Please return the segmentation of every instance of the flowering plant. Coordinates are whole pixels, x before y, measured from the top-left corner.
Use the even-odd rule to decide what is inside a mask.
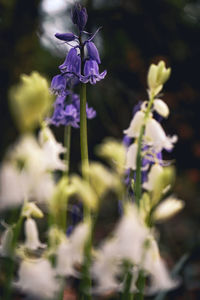
[[[0,254],[5,262],[5,278],[3,299],[12,299],[13,289],[42,299],[63,299],[65,289],[70,286],[70,279],[76,282],[76,291],[80,299],[91,299],[100,295],[114,296],[123,299],[143,299],[144,295],[152,295],[164,290],[174,289],[178,284],[177,278],[172,278],[159,252],[156,224],[169,218],[182,209],[185,202],[176,198],[171,192],[174,181],[174,169],[169,161],[163,160],[163,150],[171,152],[177,140],[176,136],[167,136],[160,123],[160,119],[169,117],[169,107],[159,96],[164,84],[168,79],[171,71],[163,61],[150,66],[147,77],[148,91],[148,99],[138,105],[129,126],[124,132],[125,136],[123,142],[107,138],[97,149],[97,154],[108,162],[107,167],[98,162],[89,162],[87,139],[87,120],[95,117],[97,112],[86,103],[86,83],[95,84],[106,76],[106,71],[99,73],[100,57],[93,40],[99,29],[93,35],[85,31],[88,16],[86,9],[77,3],[72,10],[72,19],[78,33],[56,33],[55,37],[71,46],[64,62],[59,67],[60,73],[53,77],[50,90],[56,95],[53,114],[51,113],[52,95],[49,91],[47,80],[35,71],[30,76],[22,75],[20,85],[11,89],[10,96],[12,109],[21,132],[21,137],[9,150],[1,166],[0,175],[0,210],[9,212],[12,217],[4,220],[3,225],[5,229],[1,239]],[[119,205],[119,219],[112,233],[96,247],[93,242],[96,222],[103,200],[109,196],[110,191],[114,192]],[[70,151],[71,127],[80,128],[81,164],[82,176],[70,174]],[[50,125],[65,127],[64,145],[56,141]],[[39,219],[44,219],[46,238],[41,242],[42,231],[38,230]],[[35,131],[39,126],[39,133],[36,138]],[[17,264],[17,277],[13,270]],[[24,239],[20,238],[24,227]],[[75,94],[75,89],[81,92]]]

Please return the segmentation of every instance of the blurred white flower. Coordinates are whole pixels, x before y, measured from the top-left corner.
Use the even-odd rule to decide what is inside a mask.
[[[10,256],[11,252],[11,245],[13,237],[13,231],[11,227],[9,227],[5,229],[1,237],[0,252],[0,256],[1,256],[5,257]]]
[[[144,119],[145,113],[142,111],[138,111],[133,117],[133,118],[128,129],[124,130],[124,134],[128,135],[130,137],[138,137],[140,133],[140,130],[142,126],[144,123]]]
[[[111,239],[111,240],[106,241],[102,246],[97,252],[96,254],[96,258],[92,267],[92,273],[94,277],[97,282],[95,289],[94,287],[94,292],[98,294],[99,293],[103,293],[107,292],[120,290],[121,287],[118,280],[117,281],[117,276],[120,272],[120,259],[119,261],[120,256],[119,256],[117,247],[118,245],[115,239]]]
[[[145,137],[145,143],[150,146],[152,146],[155,151],[158,152],[163,151],[161,150],[165,149],[169,151],[172,150],[172,149],[174,145],[173,145],[177,140],[177,136],[167,137],[162,127],[159,122],[152,118],[150,118],[149,120],[148,118],[146,125],[144,139]]]
[[[114,235],[117,239],[118,251],[122,258],[130,260],[134,264],[140,264],[141,260],[143,254],[144,244],[149,234],[150,230],[151,229],[147,228],[140,216],[137,207],[131,204],[126,205],[125,212],[116,229]]]
[[[66,168],[65,162],[64,161],[60,159],[59,155],[65,152],[66,152],[66,150],[62,145],[62,144],[57,142],[52,132],[49,127],[45,126],[39,133],[39,142],[41,146],[43,151],[44,151],[44,155],[46,159],[46,168],[53,171],[54,170],[65,170]]]
[[[58,246],[57,253],[57,258],[56,271],[58,275],[65,276],[77,276],[77,273],[74,268],[74,261],[72,260],[73,252],[72,246],[70,242],[66,239],[67,240],[63,242]]]
[[[184,208],[185,204],[184,201],[183,201],[172,196],[166,199],[161,203],[159,204],[153,213],[153,219],[156,221],[163,221],[173,216],[177,213]]]
[[[152,294],[160,291],[172,289],[176,287],[178,283],[178,281],[171,278],[171,277],[167,269],[163,260],[161,259],[157,243],[153,237],[149,235],[148,244],[148,248],[145,252],[145,257],[143,261],[143,267],[150,275],[150,286],[146,289],[146,293],[148,294]]]
[[[27,196],[29,192],[28,178],[26,174],[22,169],[21,173],[16,167],[9,162],[4,162],[1,167],[0,172],[0,209],[6,209],[4,208],[14,207],[18,206],[23,203],[24,200]]]
[[[149,191],[150,191],[154,190],[155,186],[157,183],[160,176],[162,175],[163,171],[163,167],[158,164],[154,164],[151,168],[149,174],[148,172],[148,177],[146,182],[144,182],[142,186],[143,186],[143,188]]]
[[[33,296],[40,297],[46,299],[52,299],[52,300],[56,299],[56,295],[60,288],[59,283],[55,276],[56,275],[54,270],[51,266],[49,260],[43,259],[24,260],[21,262],[20,267],[18,272],[19,280],[13,284],[20,289],[25,293],[35,295]]]
[[[40,242],[39,237],[37,226],[35,220],[31,218],[27,218],[24,224],[25,230],[25,247],[32,250],[35,250],[39,248],[45,248],[46,246],[46,245]]]
[[[25,199],[30,200],[36,200],[40,202],[45,202],[50,199],[54,191],[55,183],[51,171],[58,170],[64,170],[64,163],[58,156],[65,151],[61,144],[57,143],[50,130],[47,127],[45,131],[40,137],[41,147],[35,137],[31,135],[23,135],[18,142],[9,150],[6,158],[6,162],[2,164],[0,172],[0,209],[17,206],[23,203]]]
[[[130,169],[135,170],[136,168],[136,160],[137,156],[138,144],[136,143],[134,143],[132,144],[128,147],[127,153],[126,160],[125,168],[127,169]]]
[[[56,270],[57,274],[62,275],[68,276],[72,275],[77,276],[77,273],[74,268],[76,264],[81,264],[83,263],[84,255],[84,249],[89,233],[90,228],[90,224],[86,222],[85,223],[81,223],[76,226],[71,236],[60,244],[57,251],[57,263]]]

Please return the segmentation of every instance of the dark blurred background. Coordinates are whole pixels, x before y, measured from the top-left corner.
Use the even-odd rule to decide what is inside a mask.
[[[105,79],[95,86],[88,86],[88,103],[97,110],[97,118],[89,122],[88,128],[90,157],[94,159],[94,147],[102,141],[105,136],[112,136],[122,140],[123,130],[127,128],[131,119],[133,107],[139,100],[145,100],[147,96],[146,73],[151,62],[157,63],[162,58],[172,69],[172,74],[164,89],[164,99],[170,107],[171,113],[168,119],[162,123],[168,134],[178,134],[179,140],[174,151],[170,154],[170,158],[175,158],[177,170],[177,179],[175,187],[175,194],[186,202],[186,207],[183,212],[159,228],[161,232],[162,250],[171,265],[185,253],[189,253],[189,260],[182,269],[183,286],[176,295],[172,294],[169,299],[199,299],[200,283],[200,195],[199,191],[200,173],[200,104],[200,80],[199,76],[200,64],[200,0],[90,0],[83,2],[87,7],[89,16],[87,28],[88,32],[94,32],[99,26],[103,27],[96,39],[102,59],[101,72],[106,68],[108,73]],[[7,148],[16,138],[19,134],[9,112],[8,93],[10,86],[18,82],[21,73],[29,74],[33,70],[37,70],[51,80],[52,76],[59,74],[58,67],[63,61],[66,53],[65,46],[54,38],[55,32],[70,32],[73,28],[70,18],[70,11],[73,1],[61,0],[0,0],[0,98],[1,102],[0,115],[1,128],[0,147],[1,160]],[[74,171],[80,158],[79,149],[79,130],[73,130],[72,145],[72,168]],[[55,128],[58,139],[62,140],[63,128]]]

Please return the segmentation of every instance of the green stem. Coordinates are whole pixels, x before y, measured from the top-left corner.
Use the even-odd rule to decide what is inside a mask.
[[[23,216],[22,218],[21,214],[17,222],[13,231],[13,237],[11,247],[11,259],[8,264],[7,267],[6,282],[4,290],[4,295],[3,299],[6,300],[12,299],[11,298],[11,293],[12,293],[11,289],[11,285],[14,273],[14,266],[15,268],[14,259],[14,254],[17,243],[19,236],[23,220]]]
[[[81,86],[80,99],[80,140],[81,152],[81,156],[82,174],[84,179],[88,180],[88,176],[86,171],[84,170],[89,167],[88,152],[87,130],[87,126],[86,109],[86,84],[82,84]]]
[[[125,280],[122,293],[122,298],[120,299],[125,300],[133,300],[134,296],[132,292],[130,292],[131,285],[133,276],[132,275],[131,268],[132,270],[132,264],[128,263],[130,262],[125,262]]]
[[[139,292],[136,295],[135,300],[143,300],[144,298],[144,293],[145,281],[145,277],[143,273],[143,271],[140,271],[138,280],[137,281],[137,287]]]
[[[66,150],[65,157],[64,157],[66,165],[65,175],[67,176],[69,175],[70,165],[70,159],[71,143],[71,126],[69,125],[64,128],[64,143]]]
[[[141,196],[142,192],[141,181],[141,174],[142,158],[141,154],[142,146],[142,142],[145,130],[146,123],[148,119],[151,108],[153,104],[154,98],[155,97],[151,97],[148,103],[144,118],[144,123],[142,127],[141,128],[138,140],[138,145],[136,161],[136,177],[134,186],[135,188],[135,195],[136,203],[138,206],[139,208],[139,203]]]
[[[86,108],[86,85],[84,84],[81,85],[80,100],[80,136],[81,156],[81,161],[82,175],[85,180],[89,181],[87,170],[89,168],[88,151],[87,132],[87,127]],[[90,218],[90,212],[87,206],[85,204],[84,209],[84,217],[86,220],[89,216]]]
[[[86,84],[81,84],[80,97],[80,136],[81,158],[81,163],[82,175],[85,180],[89,182],[89,177],[87,171],[89,167],[88,150],[87,131],[87,127],[86,104]],[[92,236],[92,228],[85,246],[84,256],[84,260],[82,270],[82,278],[80,286],[80,294],[79,299],[90,300],[92,299],[90,292],[91,284],[90,272],[91,258]],[[84,204],[84,220],[91,222],[91,212],[89,208]],[[84,51],[82,41],[80,35],[79,42],[80,42],[81,62],[81,68],[83,72]]]

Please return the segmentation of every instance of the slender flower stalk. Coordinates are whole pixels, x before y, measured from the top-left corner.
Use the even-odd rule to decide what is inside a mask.
[[[128,262],[125,262],[125,279],[122,295],[122,300],[133,300],[134,298],[134,294],[130,291],[131,287],[132,280],[133,278],[131,270],[132,268],[132,264]]]
[[[85,180],[88,180],[88,176],[85,170],[87,170],[89,166],[88,153],[88,149],[87,132],[87,128],[86,109],[86,84],[82,83],[84,84],[81,84],[80,101],[80,140],[81,154],[81,158],[82,174]]]
[[[138,206],[139,208],[139,202],[141,197],[142,189],[141,179],[142,179],[141,173],[142,159],[141,153],[142,147],[142,141],[144,136],[146,121],[147,121],[153,104],[154,98],[155,97],[151,97],[148,103],[144,118],[144,123],[141,128],[138,140],[138,146],[136,162],[136,172],[135,189],[135,195],[136,203]]]
[[[64,131],[64,144],[66,149],[65,156],[66,169],[64,173],[67,177],[69,175],[70,165],[70,161],[71,145],[71,126],[69,125],[67,126],[65,126]]]

